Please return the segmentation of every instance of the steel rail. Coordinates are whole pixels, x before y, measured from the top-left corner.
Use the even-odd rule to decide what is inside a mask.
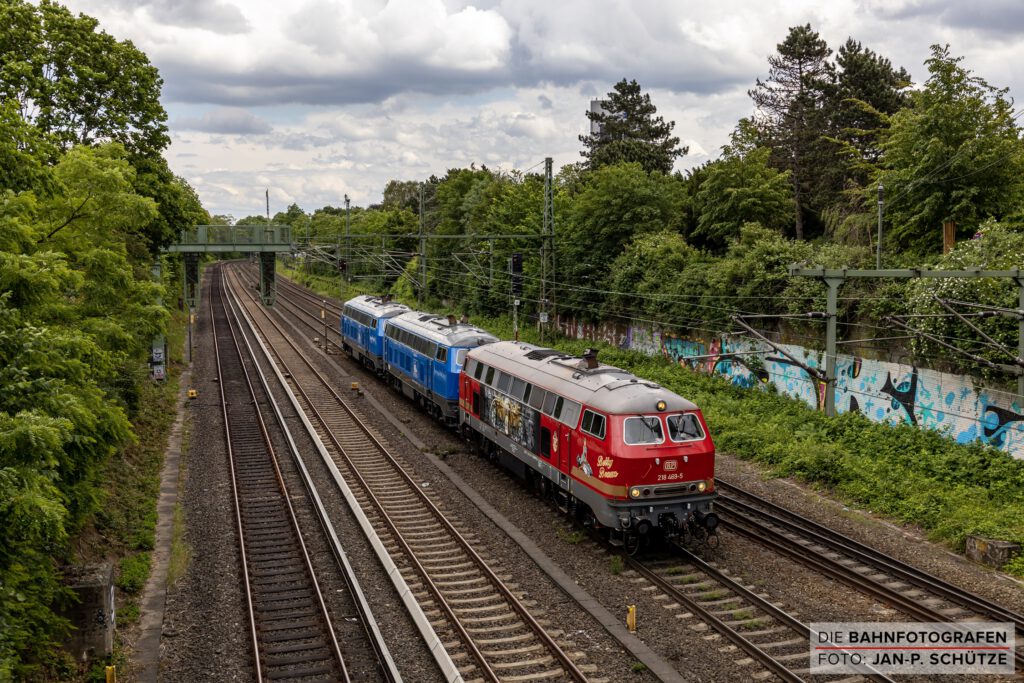
[[[224,390],[224,382],[218,381],[225,435],[225,441],[231,478],[232,490],[241,559],[243,581],[250,626],[250,634],[256,665],[256,682],[262,683],[262,668],[259,654],[260,650],[256,627],[256,619],[249,576],[249,569],[245,547],[242,517],[233,449],[227,401]],[[218,379],[223,378],[220,350],[216,329],[213,301],[213,291],[210,292],[209,303],[210,317],[213,336],[213,342]]]
[[[749,512],[762,508],[764,512],[753,512],[759,514],[771,513],[772,522],[790,529],[825,546],[890,573],[896,577],[982,615],[1014,624],[1017,631],[1024,634],[1024,615],[999,605],[984,597],[959,587],[916,567],[912,566],[838,532],[730,483],[717,478],[715,484],[753,501],[753,506],[730,496],[720,496],[719,503],[734,504]]]
[[[310,474],[303,460],[278,403],[272,400],[271,406],[284,432],[303,484],[314,505],[317,516],[323,530],[328,537],[330,547],[350,593],[365,634],[385,679],[391,683],[400,683],[402,679],[373,615],[354,570],[343,548]],[[237,321],[245,320],[241,303],[232,295],[229,299]],[[271,388],[264,372],[257,362],[255,369],[268,396],[272,395]],[[244,333],[243,338],[250,355],[255,358],[256,354]],[[263,352],[269,363],[273,361],[264,347]],[[255,330],[247,322],[247,326],[255,337]]]
[[[302,535],[300,526],[285,483],[267,427],[259,407],[259,401],[249,373],[245,366],[243,353],[231,322],[232,315],[220,289],[225,285],[223,273],[218,268],[219,284],[218,292],[227,325],[239,360],[239,364],[254,407],[254,412],[280,491],[310,583],[316,596],[321,617],[329,637],[332,656],[339,667],[343,682],[351,682],[322,592]],[[218,378],[225,424],[225,432],[228,437],[228,452],[231,463],[232,485],[235,496],[237,517],[239,526],[240,544],[244,547],[244,540],[240,500],[238,494],[237,471],[234,461],[234,452],[230,445],[230,433],[228,426],[227,400],[221,366],[215,319],[211,316],[217,358]],[[249,564],[243,557],[243,565],[246,576],[247,602],[249,606],[253,635],[257,637],[256,617],[252,597],[251,585],[248,579]],[[259,645],[254,644],[257,661],[257,679],[262,680]],[[210,296],[211,310],[214,297]],[[267,396],[270,401],[274,400],[272,396]]]
[[[422,503],[446,529],[467,555],[488,578],[510,606],[542,642],[573,681],[586,682],[587,678],[507,586],[496,575],[462,535],[424,493],[408,473],[341,396],[336,392],[328,379],[311,363],[306,355],[269,314],[264,316],[327,391],[346,412],[352,421],[371,443],[390,463]],[[496,682],[501,679],[490,667],[461,623],[421,565],[382,505],[351,460],[346,449],[337,438],[302,387],[295,381],[295,387],[303,397],[322,425],[328,437],[344,457],[363,488],[428,585],[438,598],[438,602],[450,616],[471,652],[482,661],[481,669],[489,673]],[[278,362],[294,380],[293,371],[280,356],[280,352],[257,321],[267,343],[279,356]]]

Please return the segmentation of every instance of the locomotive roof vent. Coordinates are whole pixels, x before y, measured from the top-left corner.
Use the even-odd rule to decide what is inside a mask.
[[[455,326],[457,321],[456,320],[455,316],[451,314],[450,313],[447,317],[447,321],[449,326]]]
[[[581,367],[590,370],[597,369],[599,364],[597,358],[597,350],[592,348],[587,348],[584,353],[582,358]]]

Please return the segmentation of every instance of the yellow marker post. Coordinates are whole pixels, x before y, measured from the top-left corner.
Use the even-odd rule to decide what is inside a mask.
[[[187,395],[189,399],[193,399],[197,398],[198,393],[197,390],[189,388],[187,392]]]
[[[116,683],[116,667],[111,665],[112,666],[106,666],[105,671],[105,679],[106,683]]]
[[[635,633],[637,628],[636,623],[636,605],[629,605],[627,614],[626,623],[628,628],[631,633]]]

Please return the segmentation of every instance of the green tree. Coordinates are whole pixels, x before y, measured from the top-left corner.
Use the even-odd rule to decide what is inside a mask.
[[[603,167],[591,173],[586,185],[574,199],[561,226],[558,248],[559,280],[565,291],[559,293],[559,301],[573,306],[580,314],[590,318],[598,317],[608,274],[614,261],[622,252],[625,245],[637,234],[657,232],[668,229],[677,230],[680,223],[683,185],[681,179],[656,172],[650,174],[638,163],[623,163]]]
[[[910,104],[910,97],[907,90],[911,83],[911,75],[903,68],[896,69],[890,61],[850,38],[837,52],[836,61],[837,66],[835,82],[827,91],[830,126],[836,138],[847,147],[847,151],[854,160],[867,164],[876,164],[880,157],[879,136],[888,126],[889,117]],[[867,177],[860,177],[860,186],[867,184]]]
[[[671,230],[636,235],[614,262],[608,282],[611,292],[604,306],[606,318],[620,319],[646,317],[668,327],[681,328],[690,322],[679,316],[678,294],[686,278],[682,276],[700,257],[699,252],[687,244],[681,235]],[[694,291],[683,292],[692,296]]]
[[[768,165],[770,149],[752,146],[742,123],[732,137],[733,144],[724,146],[722,157],[704,168],[705,176],[691,202],[696,218],[696,227],[692,239],[696,242],[720,251],[729,241],[738,237],[742,224],[754,222],[781,232],[793,223],[794,206],[789,171],[780,172]]]
[[[892,118],[891,130],[883,143],[882,170],[877,177],[888,190],[886,217],[891,227],[886,235],[890,244],[924,254],[940,252],[942,243],[941,225],[946,221],[956,222],[958,237],[970,237],[986,217],[1002,218],[1020,210],[1024,191],[1024,149],[1007,90],[995,88],[961,65],[962,58],[950,56],[948,46],[934,45],[926,63],[930,75],[923,89],[912,95],[912,106],[896,113]]]
[[[56,154],[56,147],[50,138],[23,120],[14,101],[8,100],[0,102],[0,188],[14,192],[18,192],[31,189],[44,195],[52,191],[51,176],[47,161]]]
[[[655,116],[657,110],[647,93],[643,93],[637,81],[624,79],[616,84],[605,100],[601,101],[601,111],[586,111],[587,118],[599,127],[597,131],[579,138],[586,148],[581,152],[591,170],[618,163],[638,163],[647,172],[659,171],[665,174],[670,173],[677,158],[688,153],[688,147],[680,147],[680,139],[671,135],[675,121],[665,122],[662,116]]]
[[[407,209],[418,215],[419,207],[419,192],[421,183],[417,181],[411,181],[389,180],[383,191],[382,207],[386,209]]]
[[[813,159],[820,152],[820,140],[824,122],[821,116],[821,105],[825,86],[832,77],[832,67],[828,60],[831,52],[824,40],[808,24],[791,28],[785,40],[777,46],[777,54],[768,57],[769,73],[765,82],[757,78],[755,87],[748,92],[758,110],[775,153],[773,161],[779,168],[791,171],[795,212],[794,232],[797,239],[805,238],[805,212],[809,213],[808,196],[813,193],[815,178]]]
[[[51,134],[66,149],[74,145],[110,141],[120,142],[132,154],[157,157],[169,143],[166,124],[166,113],[159,101],[162,80],[146,56],[129,41],[119,41],[98,28],[97,20],[82,14],[74,16],[68,9],[50,0],[43,0],[37,7],[22,0],[9,0],[0,5],[0,22],[6,29],[0,42],[0,98],[17,102],[24,118],[44,132]]]
[[[196,192],[186,180],[173,174],[163,156],[144,156],[132,153],[128,158],[136,170],[133,185],[137,193],[154,200],[158,211],[145,223],[137,226],[151,254],[156,253],[176,240],[181,230],[197,225],[210,224],[210,216],[203,207]]]

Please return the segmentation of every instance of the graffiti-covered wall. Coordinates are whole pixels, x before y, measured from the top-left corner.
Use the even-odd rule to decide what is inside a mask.
[[[976,386],[974,378],[890,362],[840,355],[837,362],[836,409],[840,413],[858,411],[875,422],[906,423],[940,431],[961,443],[980,441],[1006,450],[1016,458],[1024,459],[1024,408],[1014,394]],[[798,398],[817,410],[823,409],[824,386],[799,367],[773,349],[750,340],[721,336],[704,339],[686,338],[648,327],[617,324],[585,325],[569,322],[562,325],[563,332],[581,339],[598,339],[621,347],[664,356],[686,367],[722,374],[738,385],[750,388],[774,385],[779,392]],[[792,356],[809,367],[824,369],[824,352],[791,345],[780,345]]]

